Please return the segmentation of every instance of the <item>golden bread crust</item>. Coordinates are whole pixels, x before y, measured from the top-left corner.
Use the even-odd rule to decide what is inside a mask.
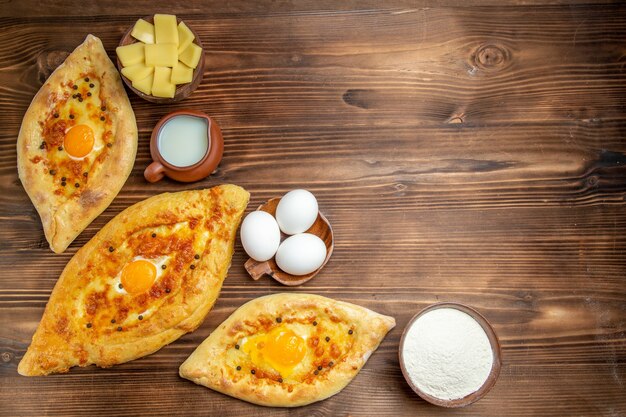
[[[38,212],[42,221],[44,232],[52,250],[57,253],[63,252],[69,245],[111,202],[121,189],[132,169],[135,159],[138,137],[135,116],[117,71],[107,55],[99,38],[89,35],[50,76],[33,99],[23,119],[17,142],[17,158],[19,177],[26,191]],[[70,107],[69,88],[74,82],[89,73],[99,81],[99,95],[89,99],[106,101],[106,128],[111,136],[106,138],[113,146],[105,147],[88,173],[90,178],[80,189],[73,190],[73,182],[62,191],[58,187],[61,180],[49,174],[51,164],[47,157],[49,152],[56,151],[56,145],[45,149],[40,148],[46,140],[43,133],[52,118],[57,105],[66,108]],[[69,188],[73,191],[72,195],[67,195]],[[93,109],[94,114],[100,109]]]
[[[20,375],[34,376],[67,371],[70,367],[94,364],[105,367],[133,360],[152,353],[198,327],[210,310],[218,296],[230,265],[237,229],[249,199],[248,191],[233,185],[224,185],[210,189],[160,194],[131,206],[119,214],[100,230],[68,263],[53,290],[42,319],[30,345],[18,368]],[[118,279],[124,266],[138,258],[162,263],[166,268],[157,268],[159,275],[148,291],[140,294],[129,294]]]
[[[360,306],[311,294],[291,293],[281,293],[258,298],[247,303],[238,309],[205,340],[181,366],[179,372],[182,377],[228,395],[253,403],[266,406],[289,407],[301,406],[330,397],[345,387],[359,371],[387,333],[395,326],[395,320]],[[255,334],[266,334],[277,326],[291,327],[302,333],[308,332],[307,341],[308,351],[300,366],[291,375],[283,377],[270,369],[251,362],[244,345]]]

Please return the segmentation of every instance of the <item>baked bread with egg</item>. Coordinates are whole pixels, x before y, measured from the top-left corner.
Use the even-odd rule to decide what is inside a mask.
[[[281,293],[258,298],[247,303],[238,309],[205,340],[181,366],[179,372],[182,377],[228,395],[253,403],[266,406],[287,407],[301,406],[327,398],[341,391],[356,375],[385,336],[395,325],[395,319],[356,305],[310,294],[294,293]]]
[[[133,360],[152,353],[198,327],[212,307],[217,298],[231,262],[236,232],[249,198],[249,193],[238,186],[225,185],[204,190],[160,194],[129,207],[104,226],[68,263],[53,290],[38,328],[26,353],[18,366],[20,375],[32,376],[69,371],[69,367],[94,364],[105,367]]]
[[[69,245],[111,202],[121,189],[132,169],[135,159],[138,137],[135,116],[118,73],[103,47],[99,38],[89,35],[50,76],[33,99],[23,119],[17,142],[17,161],[19,177],[41,218],[45,236],[52,250],[57,253],[63,252]]]

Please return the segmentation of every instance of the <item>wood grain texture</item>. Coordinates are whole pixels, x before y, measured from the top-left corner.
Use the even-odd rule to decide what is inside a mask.
[[[0,1],[0,326],[0,415],[13,416],[127,415],[338,416],[468,415],[494,416],[626,416],[626,5],[606,2],[468,1],[421,2],[233,1],[222,3],[140,1],[80,2],[65,0],[44,5],[31,1]],[[238,241],[231,270],[216,306],[199,329],[146,358],[108,369],[85,368],[46,378],[23,378],[15,370],[39,321],[53,285],[71,256],[117,213],[132,204],[160,192],[212,186],[226,181],[242,185],[253,194],[248,210],[297,186],[312,190],[333,227],[336,247],[329,263],[316,278],[293,290],[270,280],[253,281],[242,266],[247,258]],[[49,251],[36,213],[17,177],[15,143],[23,114],[47,75],[89,32],[100,37],[111,56],[123,33],[139,16],[166,11],[178,13],[198,32],[207,52],[203,83],[185,102],[155,106],[131,95],[141,139],[134,171],[118,197],[62,255]],[[219,394],[178,378],[177,367],[210,332],[246,300],[278,291],[306,291],[356,303],[395,317],[398,323],[353,382],[338,395],[320,403],[291,411],[257,407]],[[474,307],[491,321],[502,343],[503,365],[500,378],[487,397],[463,410],[434,408],[413,394],[400,373],[397,350],[403,327],[418,310],[435,301],[457,301]],[[150,161],[148,144],[152,127],[166,112],[183,108],[199,109],[216,118],[225,136],[225,156],[215,176],[191,185],[166,180],[148,185],[141,174]]]

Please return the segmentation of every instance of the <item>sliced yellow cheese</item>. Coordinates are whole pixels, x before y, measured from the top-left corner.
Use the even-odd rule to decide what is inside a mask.
[[[158,43],[156,44],[149,44],[145,45],[145,62],[147,66],[151,66],[172,67],[176,65],[178,61],[177,46],[175,43]]]
[[[116,48],[117,55],[121,62],[124,67],[137,64],[144,62],[144,50],[145,44],[141,42],[137,42],[132,44],[124,46],[120,46]]]
[[[143,63],[137,64],[122,68],[121,73],[127,78],[133,82],[144,79],[154,71],[154,67],[147,66]]]
[[[145,94],[149,95],[151,94],[153,82],[154,72],[151,72],[148,76],[142,79],[138,80],[132,82],[132,86]]]
[[[163,67],[157,66],[154,71],[154,76],[152,88],[152,95],[158,97],[173,98],[176,90],[176,86],[170,82],[172,69],[167,67]]]
[[[191,30],[187,27],[185,23],[181,21],[178,27],[178,36],[179,40],[178,53],[180,53],[186,49],[193,41],[195,38],[195,36]]]
[[[163,14],[155,14],[154,17],[155,35],[156,43],[175,43],[177,46],[179,42],[177,24],[177,20],[175,15]]]
[[[193,77],[193,69],[181,62],[178,62],[176,66],[173,67],[171,77],[171,83],[176,84],[182,84],[191,82]]]
[[[202,48],[195,44],[196,43],[191,43],[184,51],[179,54],[178,59],[188,66],[195,69],[197,66],[201,56],[202,52]]]
[[[140,18],[136,23],[131,33],[134,38],[147,44],[155,44],[155,38],[154,25]]]

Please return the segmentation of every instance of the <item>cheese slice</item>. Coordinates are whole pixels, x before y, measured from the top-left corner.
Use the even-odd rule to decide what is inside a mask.
[[[147,66],[143,63],[137,64],[122,68],[121,73],[127,78],[133,82],[144,79],[154,71],[154,67]]]
[[[177,24],[177,20],[175,15],[163,14],[155,14],[154,17],[155,35],[156,43],[175,43],[177,46],[179,42]]]
[[[124,46],[120,46],[116,48],[117,55],[121,62],[124,67],[137,64],[144,62],[144,50],[145,44],[141,42],[137,42]]]
[[[183,51],[192,43],[195,38],[195,36],[191,30],[187,27],[185,23],[181,21],[178,27],[178,35],[179,41],[178,52],[179,54]]]
[[[195,69],[199,63],[202,52],[202,48],[194,43],[191,43],[184,51],[179,54],[178,59],[185,64],[190,67]]]
[[[153,66],[172,67],[176,65],[178,61],[177,50],[177,45],[174,43],[159,43],[155,44],[149,44],[145,45],[145,61],[147,66]]]
[[[134,38],[147,44],[155,44],[155,38],[154,25],[148,22],[143,19],[138,19],[131,33]]]
[[[174,97],[176,86],[170,82],[172,69],[167,67],[156,66],[154,72],[154,76],[152,88],[152,95],[157,97],[172,98]]]
[[[193,69],[181,62],[178,62],[177,65],[172,68],[171,81],[172,84],[182,84],[191,82],[193,78]]]
[[[151,72],[148,76],[140,80],[134,81],[132,82],[132,86],[143,93],[149,95],[151,94],[153,82],[154,72]]]

